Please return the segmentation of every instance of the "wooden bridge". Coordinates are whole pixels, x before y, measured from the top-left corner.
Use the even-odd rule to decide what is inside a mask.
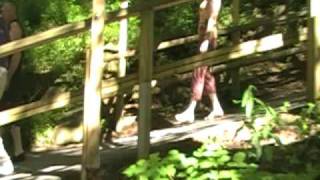
[[[101,99],[105,99],[130,90],[135,85],[139,85],[139,119],[138,123],[139,131],[137,139],[138,153],[140,158],[146,157],[150,149],[151,83],[153,79],[160,80],[165,77],[170,77],[174,75],[191,71],[196,67],[204,65],[219,66],[219,71],[229,68],[234,69],[234,79],[237,79],[237,68],[259,62],[281,57],[285,57],[299,53],[306,53],[308,58],[307,96],[311,100],[319,99],[320,80],[318,75],[320,70],[320,39],[319,12],[316,8],[320,3],[316,0],[310,0],[308,12],[298,12],[294,15],[288,15],[284,17],[273,17],[257,19],[251,23],[239,25],[239,0],[233,0],[233,7],[232,12],[235,25],[226,29],[221,30],[221,35],[233,35],[233,45],[203,54],[192,56],[170,64],[153,67],[154,47],[153,31],[154,25],[154,12],[184,3],[192,2],[194,0],[156,0],[150,1],[142,0],[135,6],[113,12],[104,13],[104,0],[93,0],[93,12],[92,19],[65,25],[0,46],[0,58],[13,53],[36,47],[56,40],[65,37],[91,30],[91,50],[86,61],[86,74],[84,92],[71,93],[71,92],[61,94],[0,112],[1,126],[41,113],[76,103],[83,103],[84,109],[84,139],[83,150],[78,156],[82,155],[82,179],[89,179],[95,176],[100,164],[99,142],[100,132],[100,107]],[[102,33],[105,24],[125,19],[134,16],[141,17],[141,33],[139,51],[139,68],[138,72],[121,77],[102,81],[103,68],[106,63],[134,54],[136,52],[120,52],[116,55],[104,57],[104,45]],[[308,26],[296,36],[292,37],[284,33],[272,34],[259,39],[240,42],[240,33],[259,26],[281,26],[297,20],[304,20],[308,22]],[[197,35],[160,43],[158,50],[168,48],[197,40]],[[239,81],[234,81],[233,92],[239,92]]]

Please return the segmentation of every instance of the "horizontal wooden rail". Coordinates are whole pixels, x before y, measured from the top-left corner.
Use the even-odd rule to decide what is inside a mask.
[[[254,53],[258,53],[275,49],[283,47],[289,44],[293,44],[297,42],[306,40],[306,33],[302,33],[299,37],[292,39],[284,39],[284,35],[282,34],[271,35],[258,40],[254,40],[242,43],[236,47],[219,49],[210,52],[202,55],[198,55],[190,58],[186,58],[185,60],[179,61],[174,62],[167,65],[163,65],[155,69],[156,74],[163,71],[170,69],[175,69],[180,72],[181,67],[185,65],[191,64],[193,63],[201,65],[203,59],[209,59],[212,61],[216,61],[215,57],[218,57],[222,55],[229,55],[225,58],[230,59],[234,59],[249,55]]]
[[[230,34],[236,31],[246,31],[259,26],[264,26],[268,25],[269,26],[282,25],[290,22],[294,22],[300,20],[306,20],[307,15],[307,11],[301,11],[296,14],[288,16],[283,16],[276,18],[259,18],[249,23],[240,25],[236,25],[229,27],[225,29],[220,29],[219,32],[219,36],[223,36],[229,34]],[[191,43],[197,41],[198,39],[198,35],[192,35],[190,36],[184,37],[172,40],[163,41],[158,45],[157,50],[158,51],[164,50],[170,48],[182,45],[187,43]],[[120,57],[118,53],[114,54],[109,54],[105,57],[105,61],[107,62],[111,61],[116,60]],[[136,55],[136,51],[134,50],[130,50],[126,52],[126,57],[131,57]]]
[[[0,121],[0,126],[2,126],[16,121],[25,118],[38,114],[52,110],[65,107],[66,106],[70,104],[79,103],[83,100],[83,95],[79,93],[75,93],[67,92],[66,93],[62,93],[53,97],[49,97],[38,101],[23,105],[13,108],[6,110],[0,112],[0,118],[4,121]]]
[[[306,33],[302,33],[298,39],[292,39],[284,40],[282,34],[271,35],[258,40],[254,40],[242,43],[240,45],[233,47],[220,49],[203,54],[198,55],[166,65],[155,68],[154,78],[159,79],[170,76],[177,73],[181,73],[189,71],[196,67],[203,65],[216,65],[233,62],[240,58],[251,55],[255,53],[260,53],[273,50],[294,44],[306,40]],[[69,104],[77,102],[81,103],[83,98],[81,92],[73,94],[67,92],[53,97],[44,99],[39,101],[0,112],[0,126],[2,126],[16,121],[20,119],[51,110],[64,107]],[[131,90],[132,87],[138,83],[137,74],[133,74],[124,78],[105,81],[104,80],[102,94],[104,98],[107,98],[113,96],[119,92]]]
[[[91,25],[91,18],[90,18],[83,21],[79,22],[72,23],[55,28],[30,36],[14,41],[5,44],[0,46],[0,58],[17,52],[42,45],[46,43],[54,41],[62,37],[73,35],[78,33],[83,32],[89,29]],[[111,12],[106,14],[106,24],[128,17],[133,16],[139,15],[143,11],[151,9],[158,10],[179,4],[194,1],[196,0],[153,0],[151,1],[143,1],[135,7],[128,8],[128,10],[122,10]]]
[[[5,44],[0,46],[0,58],[11,54],[48,43],[56,40],[60,38],[80,33],[85,31],[89,29],[91,25],[91,18],[83,21],[72,23],[65,25],[43,32],[14,41]],[[110,23],[121,19],[122,18],[137,15],[139,15],[139,12],[150,8],[154,8],[156,10],[182,3],[190,2],[195,0],[177,0],[173,1],[167,0],[159,0],[157,1],[151,1],[146,3],[145,1],[141,4],[134,7],[130,8],[126,11],[121,10],[109,13],[106,14],[106,23]],[[241,25],[232,27],[227,30],[229,33],[237,30],[243,31],[257,26],[272,23],[276,23],[278,20],[280,24],[287,21],[293,21],[297,18],[305,17],[307,13],[306,11],[302,11],[297,13],[297,15],[293,15],[289,18],[285,17],[273,18],[268,18],[258,19],[251,23],[245,25]],[[221,33],[223,34],[227,33],[222,30]],[[165,48],[160,46],[160,50]]]
[[[263,38],[259,40],[254,40],[246,42],[234,47],[220,49],[203,54],[198,55],[184,59],[168,65],[163,65],[155,68],[153,76],[156,79],[160,79],[171,75],[185,72],[190,71],[196,67],[203,65],[217,65],[225,63],[229,63],[240,58],[256,53],[260,53],[280,48],[294,44],[298,42],[306,40],[306,34],[302,33],[299,39],[292,39],[284,40],[282,34],[273,35]],[[103,83],[103,88],[102,92],[103,96],[107,96],[118,91],[128,89],[130,90],[133,85],[137,84],[137,74],[132,74],[124,78],[110,80]]]

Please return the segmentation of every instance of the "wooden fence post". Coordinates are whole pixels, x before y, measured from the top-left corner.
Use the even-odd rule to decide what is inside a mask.
[[[240,68],[235,68],[230,71],[230,73],[232,81],[232,88],[231,86],[232,91],[231,92],[232,98],[237,99],[239,98],[241,93],[240,92]],[[232,3],[232,17],[233,23],[234,25],[238,25],[240,20],[240,12],[239,14],[240,8],[240,0],[233,0]],[[240,31],[235,31],[232,35],[233,46],[234,45],[238,45],[240,42]]]
[[[320,96],[320,13],[318,9],[320,6],[320,1],[318,0],[309,0],[309,5],[310,15],[308,23],[308,44],[307,77],[307,96],[308,100],[312,101],[319,100]]]
[[[142,12],[141,17],[142,22],[141,23],[140,45],[139,64],[139,106],[138,129],[138,158],[145,158],[148,156],[150,148],[150,137],[151,115],[151,107],[152,103],[151,90],[151,86],[153,63],[153,49],[154,45],[153,41],[154,35],[153,36],[154,28],[154,14],[153,10],[150,10]]]
[[[104,46],[103,35],[105,12],[105,0],[93,0],[93,10],[91,32],[91,58],[87,60],[86,69],[85,85],[84,100],[84,114],[83,118],[84,124],[84,142],[83,146],[82,167],[81,180],[93,179],[97,179],[98,173],[100,166],[100,156],[99,152],[100,136],[100,119],[101,97],[101,81],[103,72],[104,60]]]

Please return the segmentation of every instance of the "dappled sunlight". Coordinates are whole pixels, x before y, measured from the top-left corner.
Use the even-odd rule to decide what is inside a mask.
[[[56,165],[50,166],[46,168],[44,168],[38,171],[45,173],[61,172],[69,171],[71,170],[76,171],[80,171],[81,167],[79,164],[77,165],[68,166],[64,165]]]
[[[81,122],[80,125],[79,125],[75,127],[62,127],[55,128],[53,140],[56,145],[64,145],[70,143],[81,143],[83,139],[83,126]]]
[[[81,170],[81,165],[79,164],[75,165],[53,165],[45,168],[37,170],[39,171],[29,172],[31,170],[27,169],[21,169],[21,171],[27,171],[25,172],[17,173],[10,175],[6,176],[5,179],[10,180],[55,180],[59,180],[63,179],[61,176],[62,173],[69,172],[69,173],[72,172],[76,173]]]
[[[278,48],[282,47],[284,45],[283,34],[275,34],[277,35],[272,35],[262,38],[259,40],[254,40],[243,43],[238,46],[240,47],[236,47],[240,50],[238,52],[232,53],[229,56],[229,58],[238,58],[241,56],[243,56],[259,52],[262,52]]]

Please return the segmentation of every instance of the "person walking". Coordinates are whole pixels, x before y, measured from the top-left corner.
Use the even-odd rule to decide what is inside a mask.
[[[223,116],[224,112],[220,104],[217,94],[215,78],[210,74],[208,66],[197,67],[193,72],[192,77],[192,84],[191,88],[192,92],[190,102],[187,108],[181,113],[175,115],[175,120],[179,123],[190,123],[194,122],[195,118],[195,110],[197,102],[201,100],[204,93],[208,95],[210,99],[212,108],[211,112],[205,118],[205,120],[213,119],[218,116]],[[218,31],[217,26],[217,22],[218,16],[221,6],[221,0],[203,0],[200,5],[199,10],[198,35],[199,33],[199,52],[204,53],[211,49],[215,49],[217,46]]]

